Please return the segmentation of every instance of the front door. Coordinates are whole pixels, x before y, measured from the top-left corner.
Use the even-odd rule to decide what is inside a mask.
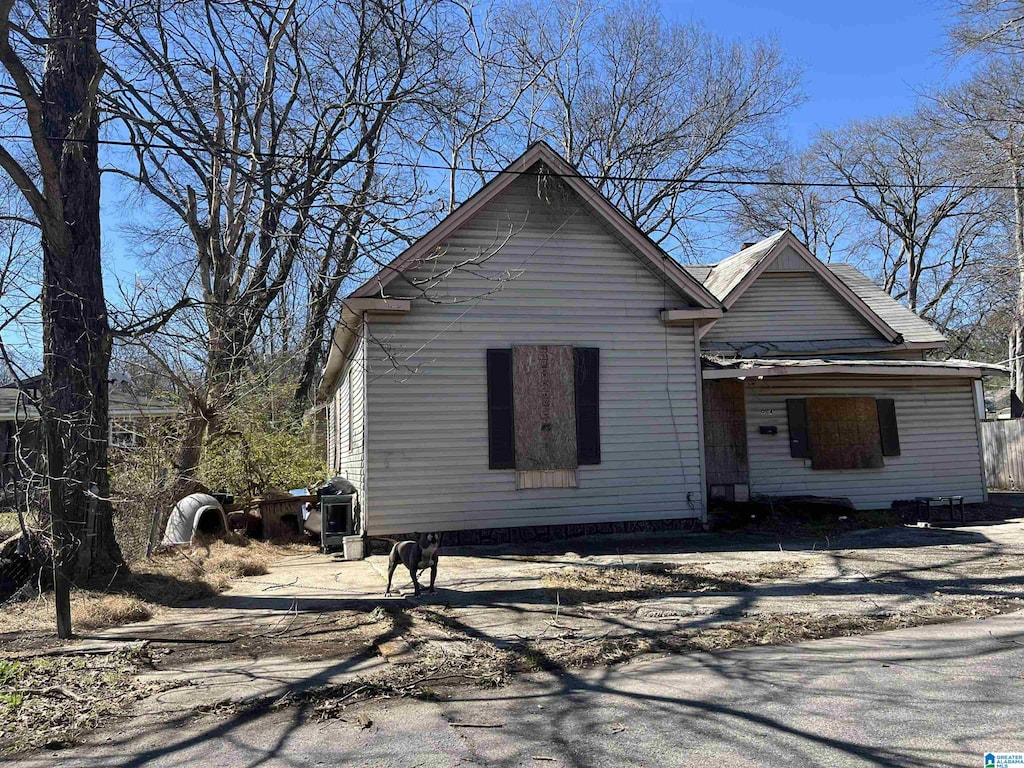
[[[744,385],[742,381],[727,379],[703,381],[703,407],[706,471],[710,499],[734,500],[735,485],[743,486],[745,491],[749,482]]]

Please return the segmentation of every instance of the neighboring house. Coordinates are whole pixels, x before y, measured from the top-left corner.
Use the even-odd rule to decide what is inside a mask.
[[[40,465],[42,448],[37,402],[40,394],[40,377],[34,377],[14,384],[0,386],[0,507],[6,507],[16,485],[41,469]],[[140,419],[178,415],[179,409],[157,400],[136,396],[127,382],[117,382],[110,385],[109,396],[110,439],[113,446],[131,447],[139,444],[143,439],[136,427]]]
[[[682,267],[644,235],[546,144],[536,145],[346,299],[317,395],[328,408],[328,464],[359,489],[362,530],[370,535],[542,525],[568,525],[706,517],[709,496],[741,500],[749,494],[849,496],[859,507],[879,507],[921,494],[957,494],[976,502],[985,497],[978,433],[981,364],[925,361],[925,354],[942,346],[944,338],[851,267],[819,263],[790,233],[779,233],[714,266]]]

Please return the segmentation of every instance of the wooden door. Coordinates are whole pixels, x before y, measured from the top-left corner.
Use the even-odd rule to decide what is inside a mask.
[[[743,381],[723,379],[703,381],[703,410],[707,482],[709,486],[720,485],[747,484],[749,480],[744,387]]]

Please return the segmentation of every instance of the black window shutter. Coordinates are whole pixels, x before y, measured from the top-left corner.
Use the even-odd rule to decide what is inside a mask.
[[[876,399],[876,403],[883,456],[897,456],[901,454],[894,399]]]
[[[579,465],[601,464],[599,389],[599,348],[574,348],[575,388],[575,398],[577,441],[577,461]]]
[[[488,349],[487,354],[487,369],[489,464],[490,469],[510,469],[515,467],[512,369],[512,349]]]
[[[796,458],[811,458],[806,400],[802,399],[786,399],[791,457]]]

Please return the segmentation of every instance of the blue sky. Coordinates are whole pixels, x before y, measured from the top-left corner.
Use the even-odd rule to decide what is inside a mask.
[[[665,16],[702,22],[713,32],[729,40],[747,40],[764,35],[778,39],[788,59],[802,67],[806,102],[795,110],[788,121],[789,138],[798,146],[807,142],[819,128],[836,128],[849,120],[910,111],[918,93],[951,81],[950,62],[942,51],[950,14],[944,3],[921,0],[858,0],[854,2],[811,2],[807,0],[661,0]],[[109,296],[115,296],[116,278],[131,282],[137,267],[129,244],[118,229],[121,201],[112,184],[104,189],[104,213],[108,225],[104,233]],[[731,243],[723,243],[721,250],[706,254],[709,260],[729,254]]]
[[[833,128],[853,119],[872,117],[911,110],[917,93],[940,84],[955,76],[942,50],[951,15],[943,0],[855,0],[851,2],[792,0],[663,0],[666,15],[703,22],[713,32],[730,40],[769,35],[778,39],[789,59],[802,65],[807,102],[791,116],[790,137],[798,145],[806,141],[819,128]]]
[[[802,66],[805,103],[795,110],[788,121],[789,138],[797,145],[805,144],[819,128],[835,128],[850,120],[910,111],[918,93],[957,79],[942,51],[950,18],[946,2],[918,0],[857,0],[853,2],[812,2],[805,0],[662,0],[665,15],[702,22],[713,32],[729,40],[747,40],[760,36],[772,36],[780,42],[789,60]],[[107,295],[116,302],[116,279],[131,282],[139,266],[132,252],[132,244],[120,230],[123,200],[110,179],[104,185],[103,213]],[[706,260],[728,255],[730,242],[706,254]]]

